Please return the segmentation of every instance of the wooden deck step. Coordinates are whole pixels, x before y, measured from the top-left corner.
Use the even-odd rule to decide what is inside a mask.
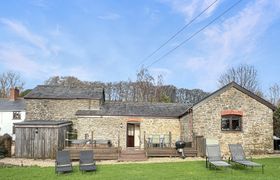
[[[169,148],[149,148],[147,149],[147,153],[148,157],[175,157],[179,156],[179,155],[176,150],[175,148],[171,148],[167,147]]]
[[[179,154],[175,148],[148,148],[147,151],[147,156],[150,157],[176,157],[180,156],[180,152]],[[193,157],[197,156],[197,150],[196,150],[193,148],[184,148],[184,153],[186,157]]]
[[[149,159],[146,157],[129,157],[131,158],[121,156],[121,157],[118,158],[118,161],[121,162],[130,162],[133,161],[131,162],[136,161],[146,161]]]
[[[143,150],[122,150],[121,153],[123,155],[137,154],[145,154],[145,151]]]
[[[197,155],[197,150],[193,148],[184,148],[184,152],[186,157],[196,157]]]
[[[121,153],[119,158],[118,161],[146,161],[147,159],[146,155],[144,150],[123,150]]]

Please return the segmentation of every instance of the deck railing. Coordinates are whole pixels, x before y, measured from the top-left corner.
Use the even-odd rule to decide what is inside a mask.
[[[144,132],[144,149],[146,148],[157,147],[161,148],[166,147],[171,147],[172,145],[172,139],[171,132],[168,132],[168,134],[156,134],[148,135],[148,137],[145,131]]]
[[[179,155],[176,150],[174,144],[172,144],[172,135],[169,131],[168,136],[164,136],[169,138],[167,142],[166,140],[164,144],[164,140],[159,141],[159,144],[152,141],[148,138],[149,136],[153,137],[153,135],[151,135],[147,136],[146,132],[144,132],[144,148],[147,157],[151,157],[156,156],[160,157],[165,156],[173,157],[174,156],[179,156]],[[187,142],[187,146],[184,148],[184,152],[186,156],[192,156],[190,157],[196,156],[201,157],[205,156],[205,138],[202,136],[193,136],[193,140],[191,142]],[[158,141],[158,137],[156,137],[157,143]]]
[[[64,143],[64,149],[62,150],[66,150],[70,152],[70,155],[71,159],[79,159],[79,155],[80,151],[87,150],[92,150],[94,153],[94,159],[99,160],[117,160],[119,157],[121,152],[120,143],[120,138],[118,134],[118,140],[117,147],[113,147],[111,140],[101,139],[94,139],[93,136],[93,132],[91,132],[91,138],[89,138],[88,134],[85,134],[85,139],[77,139],[77,132],[75,131],[70,132],[65,130],[64,135],[65,138]]]

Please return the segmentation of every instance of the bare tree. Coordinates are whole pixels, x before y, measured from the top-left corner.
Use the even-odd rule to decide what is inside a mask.
[[[138,100],[136,101],[143,101],[145,102],[152,101],[151,96],[150,97],[152,90],[151,88],[154,84],[154,80],[153,76],[149,73],[148,69],[142,68],[141,68],[137,74],[137,79],[136,83],[138,92],[138,97],[137,95]]]
[[[85,86],[86,84],[86,82],[84,82],[75,77],[71,76],[53,76],[55,77],[51,77],[47,80],[45,82],[46,85],[58,85],[63,86],[78,87]]]
[[[61,85],[61,81],[59,76],[54,76],[52,77],[51,77],[44,82],[45,85]]]
[[[191,90],[183,88],[179,88],[181,89],[177,89],[176,94],[176,102],[178,102],[191,105],[198,102],[204,98],[208,95],[210,94],[203,91],[200,89],[195,89]]]
[[[75,77],[70,76],[66,76],[62,77],[58,76],[51,77],[47,80],[45,82],[46,85],[72,86],[78,87],[95,88],[104,88],[106,101],[119,101],[142,102],[172,102],[192,104],[200,100],[208,94],[201,90],[197,90],[179,89],[172,85],[164,85],[162,74],[155,78],[152,76],[148,70],[142,67],[137,73],[137,80],[134,82],[130,80],[125,81],[113,82],[108,82],[106,83],[98,81],[82,81]]]
[[[5,98],[9,96],[9,92],[10,88],[14,88],[16,87],[21,91],[22,91],[24,86],[24,82],[21,79],[20,75],[18,73],[11,71],[7,71],[9,72],[2,73],[0,76],[0,94],[1,98]]]
[[[259,87],[259,83],[257,79],[257,71],[253,66],[245,64],[242,64],[236,67],[229,68],[225,73],[220,76],[218,81],[220,86],[223,86],[233,81],[240,85],[241,86],[251,91],[260,95],[262,94]]]
[[[161,100],[164,95],[165,97],[164,91],[162,87],[163,87],[163,77],[162,75],[158,75],[157,80],[157,82],[154,88],[154,97],[153,101],[159,102],[163,101]]]
[[[272,85],[269,89],[269,101],[276,106],[278,106],[280,102],[280,87],[279,85],[275,83],[276,84]]]

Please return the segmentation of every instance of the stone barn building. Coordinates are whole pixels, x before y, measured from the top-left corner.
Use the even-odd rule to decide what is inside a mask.
[[[31,91],[25,98],[26,108],[26,120],[69,120],[73,122],[73,128],[77,129],[78,139],[82,139],[91,135],[96,139],[106,139],[111,141],[114,146],[120,145],[124,149],[131,147],[143,148],[144,142],[149,136],[156,135],[164,136],[171,135],[171,144],[174,145],[177,140],[192,141],[194,136],[203,136],[207,139],[213,139],[217,141],[221,144],[222,152],[228,155],[228,143],[241,143],[248,153],[265,153],[273,151],[273,112],[276,108],[268,102],[233,82],[218,90],[199,102],[190,107],[184,104],[166,103],[140,103],[118,102],[105,102],[104,92],[103,89],[92,89],[54,86],[38,86]]]
[[[261,154],[271,152],[273,151],[273,112],[276,108],[275,106],[244,88],[233,82],[232,82],[213,93],[199,102],[190,107],[180,119],[183,129],[182,131],[184,138],[190,140],[193,134],[203,136],[207,139],[215,140],[220,143],[222,153],[227,154],[229,153],[228,144],[241,143],[248,154]]]

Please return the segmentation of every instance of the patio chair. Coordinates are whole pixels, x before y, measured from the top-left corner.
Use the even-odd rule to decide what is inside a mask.
[[[80,158],[79,165],[79,169],[84,172],[85,171],[96,171],[96,165],[94,160],[93,159],[93,151],[91,150],[87,150],[85,151],[80,151]]]
[[[170,140],[170,136],[167,134],[165,134],[164,137],[164,146],[167,147],[171,147],[170,142],[171,144]]]
[[[73,171],[72,164],[71,159],[70,161],[70,156],[68,151],[57,151],[56,156],[55,167],[55,171],[58,175],[59,171],[61,173],[67,172],[71,172]]]
[[[242,165],[246,167],[261,167],[262,169],[262,173],[264,173],[264,165],[257,163],[251,161],[253,160],[248,160],[245,155],[243,148],[241,144],[229,144],[230,154],[231,152],[231,157],[230,161],[231,161],[238,164]]]
[[[150,147],[152,147],[152,136],[150,136],[148,137],[146,143],[147,141],[147,146]]]
[[[160,135],[159,144],[159,145],[162,149],[164,146],[164,135]]]
[[[158,135],[153,135],[152,137],[152,141],[153,147],[159,147],[160,145],[160,136]]]
[[[217,144],[213,144],[209,145],[206,145],[206,150],[207,154],[206,159],[206,168],[211,168],[211,166],[214,166],[216,170],[218,166],[219,167],[231,167],[231,165],[224,161],[222,159],[220,148],[221,147]]]

